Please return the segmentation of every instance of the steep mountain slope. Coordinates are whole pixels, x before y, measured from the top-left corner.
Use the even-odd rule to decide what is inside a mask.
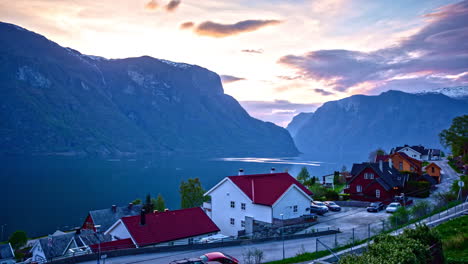
[[[0,23],[0,153],[41,154],[53,153],[110,155],[156,153],[194,153],[213,156],[222,155],[294,155],[298,152],[287,130],[270,123],[260,121],[249,116],[236,100],[224,93],[220,78],[217,74],[198,66],[145,57],[109,60],[101,57],[84,55],[72,49],[64,48],[42,36],[10,24]]]
[[[316,110],[314,114],[308,116],[307,121],[302,124],[294,120],[288,127],[300,127],[294,137],[296,144],[301,152],[312,153],[328,156],[338,155],[355,156],[357,160],[366,158],[371,150],[382,147],[388,151],[392,147],[403,144],[422,144],[431,147],[441,147],[439,141],[438,134],[441,130],[449,127],[453,118],[460,115],[468,113],[468,105],[466,101],[454,99],[438,93],[418,94],[411,94],[398,91],[389,91],[376,96],[355,95],[341,100],[328,102]]]

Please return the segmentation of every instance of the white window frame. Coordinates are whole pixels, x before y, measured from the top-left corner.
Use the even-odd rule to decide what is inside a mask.
[[[230,206],[231,208],[235,208],[235,201],[230,201]]]
[[[380,198],[380,194],[381,194],[379,189],[376,189],[376,198]]]
[[[364,173],[364,179],[368,179],[368,173]]]
[[[235,225],[235,219],[234,218],[230,218],[230,223],[231,225]]]
[[[241,203],[241,210],[246,210],[246,203]]]
[[[359,193],[363,192],[362,191],[362,186],[361,185],[357,185],[356,187],[356,191]]]
[[[244,228],[245,228],[245,221],[243,220],[241,220],[241,227]]]
[[[367,178],[371,179],[374,179],[374,174],[373,173],[369,173],[369,177]]]

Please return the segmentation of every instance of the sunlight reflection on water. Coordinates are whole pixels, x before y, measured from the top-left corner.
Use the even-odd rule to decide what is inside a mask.
[[[317,167],[322,165],[319,165],[325,162],[316,161],[302,160],[295,158],[265,158],[249,157],[245,157],[243,158],[222,158],[216,159],[214,160],[229,161],[237,162],[256,163],[261,163],[282,164],[299,165],[308,166],[315,166]]]

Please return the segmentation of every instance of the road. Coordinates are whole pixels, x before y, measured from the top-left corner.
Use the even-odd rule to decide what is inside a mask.
[[[437,204],[437,193],[444,193],[449,192],[454,181],[458,181],[461,174],[457,173],[456,171],[451,168],[446,159],[443,160],[437,161],[431,161],[438,165],[442,169],[441,174],[441,183],[437,185],[437,189],[433,192],[431,194],[427,199],[413,199],[416,200],[424,200],[428,201],[433,204]]]

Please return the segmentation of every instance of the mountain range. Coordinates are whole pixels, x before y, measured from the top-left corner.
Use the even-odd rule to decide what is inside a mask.
[[[220,77],[215,73],[199,66],[153,58],[148,56],[120,59],[106,59],[101,57],[85,55],[70,48],[64,48],[40,35],[11,24],[0,23],[0,150],[4,154],[33,154],[92,155],[105,156],[159,153],[165,154],[182,153],[216,156],[239,155],[278,156],[291,156],[299,154],[287,129],[252,118],[235,99],[224,93]]]
[[[367,159],[369,152],[378,148],[382,148],[388,151],[393,147],[406,144],[415,145],[421,144],[433,148],[442,148],[438,135],[442,130],[450,127],[453,118],[468,113],[468,100],[449,97],[439,92],[431,92],[414,94],[391,90],[376,96],[355,95],[341,100],[326,102],[313,113],[301,113],[294,118],[287,128],[293,136],[295,142],[302,153],[326,156],[353,156],[356,160]]]

